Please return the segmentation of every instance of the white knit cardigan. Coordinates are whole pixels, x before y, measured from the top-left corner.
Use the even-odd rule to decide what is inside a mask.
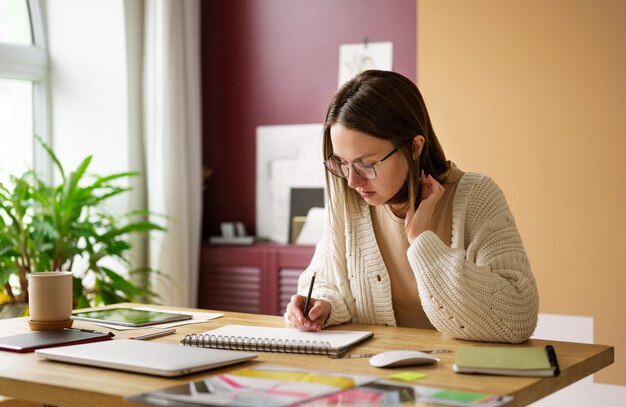
[[[529,338],[536,326],[538,310],[538,296],[535,282],[517,228],[502,191],[491,178],[475,173],[466,173],[459,182],[453,203],[451,248],[444,244],[434,232],[426,231],[419,235],[407,250],[408,259],[414,274],[423,308],[433,326],[445,335],[466,340],[519,343]],[[298,293],[306,296],[313,271],[317,273],[312,297],[330,302],[331,313],[325,325],[330,326],[348,322],[392,326],[396,325],[392,303],[390,278],[375,238],[368,205],[364,203],[361,213],[349,219],[343,200],[336,194],[332,227],[328,213],[323,236],[318,244],[310,265],[301,275],[298,282]]]

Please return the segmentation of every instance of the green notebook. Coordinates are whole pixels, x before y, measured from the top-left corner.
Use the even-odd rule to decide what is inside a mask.
[[[453,370],[458,373],[474,373],[498,375],[523,376],[556,376],[560,373],[554,349],[550,344],[544,347],[459,347]]]

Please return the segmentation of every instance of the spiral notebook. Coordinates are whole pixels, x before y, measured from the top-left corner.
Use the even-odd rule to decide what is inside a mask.
[[[223,349],[256,351],[263,352],[280,352],[306,354],[318,354],[332,356],[340,356],[351,348],[373,336],[373,332],[365,331],[327,330],[316,332],[303,331],[291,328],[282,328],[236,325],[227,325],[217,329],[198,334],[186,335],[181,341],[183,345]]]

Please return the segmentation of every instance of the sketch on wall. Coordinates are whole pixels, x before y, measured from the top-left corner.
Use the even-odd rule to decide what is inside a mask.
[[[289,239],[290,211],[290,193],[292,188],[325,188],[325,172],[322,162],[322,124],[301,124],[299,125],[285,125],[259,126],[256,130],[257,155],[256,172],[256,234],[258,238],[266,238],[275,243],[288,243]]]
[[[339,46],[339,74],[338,87],[340,87],[347,81],[362,71],[369,69],[374,69],[392,71],[392,42],[383,42],[369,43],[366,39],[363,43],[357,44],[344,44]]]

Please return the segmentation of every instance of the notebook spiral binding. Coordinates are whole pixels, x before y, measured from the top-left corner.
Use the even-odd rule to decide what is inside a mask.
[[[182,345],[191,346],[213,348],[219,349],[267,352],[296,353],[305,354],[315,354],[328,355],[332,353],[330,343],[326,341],[295,340],[271,339],[265,339],[250,337],[203,334],[191,334],[184,337],[181,341]]]

